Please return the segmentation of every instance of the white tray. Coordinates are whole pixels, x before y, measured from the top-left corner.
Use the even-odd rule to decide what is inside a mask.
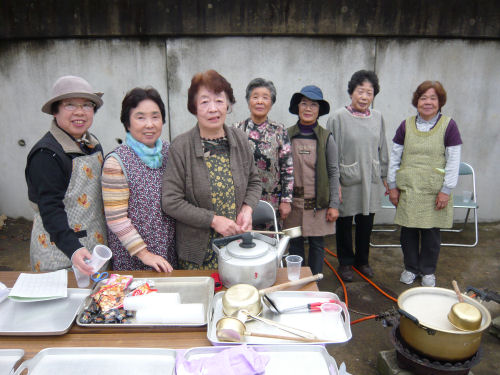
[[[283,374],[290,375],[301,375],[306,374],[323,375],[338,375],[338,369],[334,358],[329,355],[324,346],[318,345],[256,345],[251,347],[261,354],[269,355],[270,359],[265,369],[265,375],[279,375]],[[185,360],[193,360],[210,357],[231,347],[218,346],[216,347],[202,347],[189,349],[184,354]]]
[[[24,350],[20,349],[0,349],[0,375],[11,375],[15,366],[21,359],[24,355]]]
[[[48,348],[41,351],[30,360],[23,362],[16,371],[14,375],[23,373],[26,368],[30,375],[51,375],[58,374],[87,375],[112,374],[127,375],[158,374],[171,375],[175,374],[175,362],[176,354],[175,350],[169,349],[147,348],[102,348]]]
[[[154,289],[158,289],[158,293],[179,293],[182,304],[199,303],[203,304],[205,311],[205,319],[203,324],[183,323],[179,324],[163,323],[155,323],[141,324],[136,322],[135,316],[129,317],[129,323],[125,324],[115,323],[81,323],[80,318],[86,308],[90,305],[93,298],[89,296],[79,310],[76,322],[79,326],[86,327],[112,328],[145,327],[161,327],[184,326],[203,326],[207,324],[208,319],[207,315],[214,295],[214,279],[211,277],[159,277],[155,278],[134,278],[134,281],[145,281],[150,280],[154,281]],[[102,281],[93,288],[92,294],[100,288]]]
[[[311,332],[317,336],[321,341],[312,343],[313,344],[333,344],[346,342],[351,339],[352,335],[350,327],[350,319],[348,311],[344,303],[339,300],[338,296],[331,292],[311,291],[280,291],[269,294],[270,298],[275,302],[279,309],[308,304],[306,303],[325,302],[332,299],[338,301],[342,308],[343,314],[336,320],[332,320],[331,316],[324,315],[320,312],[307,312],[303,311],[295,313],[275,314],[264,304],[261,316],[283,324]],[[216,335],[216,324],[224,315],[222,309],[222,298],[225,292],[219,292],[214,297],[211,308],[207,332],[207,337],[213,345],[232,345],[241,343],[235,343],[220,341]],[[247,331],[271,334],[293,336],[293,335],[258,321],[251,321],[246,323]],[[242,343],[253,344],[291,344],[295,343],[304,345],[304,342],[259,337],[253,336],[244,336]]]
[[[0,335],[25,335],[29,336],[44,335],[61,335],[67,332],[70,328],[78,311],[81,307],[85,299],[90,293],[89,289],[68,288],[68,296],[64,298],[46,301],[27,303],[20,303],[7,299],[0,304]]]

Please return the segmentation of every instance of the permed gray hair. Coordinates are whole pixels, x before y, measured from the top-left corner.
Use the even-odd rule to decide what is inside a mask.
[[[272,104],[274,104],[276,100],[276,89],[272,81],[268,81],[262,78],[256,78],[252,80],[251,80],[246,89],[246,99],[248,103],[252,92],[255,88],[262,87],[266,88],[270,91],[271,95]]]

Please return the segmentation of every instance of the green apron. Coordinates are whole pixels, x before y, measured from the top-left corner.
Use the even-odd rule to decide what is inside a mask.
[[[443,210],[435,210],[435,204],[436,198],[443,185],[445,173],[444,169],[446,164],[444,138],[450,117],[442,116],[436,125],[428,132],[420,132],[416,126],[416,116],[406,119],[406,131],[401,166],[396,175],[397,186],[400,191],[400,196],[395,218],[395,223],[405,227],[418,228],[451,228],[453,221],[453,211],[452,196],[450,195],[449,203]]]

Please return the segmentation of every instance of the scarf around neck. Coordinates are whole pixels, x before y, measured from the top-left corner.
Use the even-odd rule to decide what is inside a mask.
[[[147,166],[153,169],[161,168],[163,156],[162,153],[162,141],[159,139],[156,141],[155,146],[151,148],[147,146],[133,138],[129,131],[126,136],[126,144],[131,148]]]

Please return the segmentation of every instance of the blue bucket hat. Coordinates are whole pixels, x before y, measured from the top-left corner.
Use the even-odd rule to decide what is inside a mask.
[[[298,115],[298,105],[303,96],[311,100],[317,101],[320,105],[319,112],[319,116],[330,113],[330,106],[328,102],[323,99],[323,94],[320,88],[313,85],[309,85],[302,88],[300,92],[293,94],[290,102],[289,111],[290,113]]]

